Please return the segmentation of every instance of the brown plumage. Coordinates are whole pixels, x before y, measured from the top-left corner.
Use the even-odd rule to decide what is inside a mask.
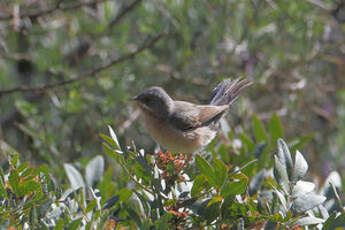
[[[177,152],[190,153],[197,151],[209,143],[216,136],[215,125],[224,114],[228,111],[229,107],[238,97],[241,91],[253,83],[245,79],[237,79],[233,81],[227,79],[222,82],[213,90],[212,99],[209,105],[198,105],[183,101],[174,101],[161,87],[152,87],[145,90],[137,96],[132,99],[138,104],[144,119],[144,124],[149,133],[159,144],[171,151]]]

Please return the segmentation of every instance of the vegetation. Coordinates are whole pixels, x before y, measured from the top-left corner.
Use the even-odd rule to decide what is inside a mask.
[[[96,156],[85,165],[85,178],[72,164],[64,164],[64,168],[69,181],[70,187],[64,190],[56,182],[50,174],[47,167],[31,168],[28,163],[21,163],[17,153],[10,148],[6,167],[1,172],[1,214],[0,221],[4,230],[10,226],[21,229],[119,229],[126,227],[144,229],[258,229],[283,229],[306,226],[318,229],[332,229],[345,226],[345,212],[338,194],[342,187],[340,176],[337,172],[332,172],[328,177],[323,187],[316,190],[315,184],[303,180],[308,170],[308,164],[302,154],[297,150],[293,160],[288,146],[280,137],[277,142],[277,152],[274,156],[273,169],[260,168],[267,161],[262,147],[252,152],[253,142],[249,139],[237,150],[252,161],[244,161],[244,165],[237,165],[236,158],[229,158],[228,154],[233,150],[230,146],[214,147],[211,155],[196,155],[194,160],[184,154],[176,155],[160,152],[155,156],[148,154],[143,150],[138,151],[134,145],[123,151],[113,130],[109,126],[110,136],[102,135],[104,141],[103,145],[107,153],[116,163],[114,168],[110,167],[104,172],[104,158],[100,155]],[[113,171],[118,172],[117,180],[113,180]],[[213,160],[208,161],[208,156]]]
[[[299,0],[282,1],[260,0],[227,1],[219,0],[148,0],[29,0],[1,0],[0,8],[0,229],[261,229],[333,229],[345,226],[343,189],[345,105],[344,100],[344,17],[345,3],[341,0]],[[155,144],[145,131],[138,117],[138,109],[127,100],[148,86],[161,85],[175,98],[207,104],[212,90],[223,78],[246,77],[255,83],[231,108],[229,116],[221,121],[218,137],[203,151],[193,156],[181,153],[157,152]]]

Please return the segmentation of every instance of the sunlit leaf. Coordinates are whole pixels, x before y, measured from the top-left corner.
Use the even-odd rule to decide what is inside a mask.
[[[295,158],[295,164],[293,170],[292,177],[292,181],[296,182],[305,176],[308,170],[308,164],[301,153],[298,151],[296,151]]]
[[[76,169],[70,164],[65,163],[64,166],[64,170],[65,168],[66,173],[71,185],[72,189],[77,189],[81,187],[85,188],[85,184],[83,179],[81,175],[78,171],[77,169]]]
[[[111,127],[111,126],[108,125],[108,129],[109,129],[110,136],[115,143],[116,144],[115,148],[116,146],[116,149],[121,150],[121,147],[118,141],[117,137],[115,133]]]
[[[208,202],[207,206],[210,206],[216,203],[223,201],[223,197],[221,196],[217,196],[215,197]]]
[[[319,224],[324,222],[326,220],[323,220],[323,219],[311,216],[306,216],[308,217],[303,217],[297,220],[296,223],[298,225],[303,226],[314,225]]]
[[[296,213],[302,213],[315,207],[323,203],[326,199],[326,197],[312,193],[308,193],[306,194],[301,194],[293,200],[292,210]]]
[[[304,194],[312,192],[315,188],[315,184],[310,182],[302,181],[298,181],[294,186],[291,193],[292,197],[296,197],[302,195],[300,194]]]
[[[101,180],[102,180],[104,171],[104,158],[100,155],[98,155],[90,161],[86,167],[85,172],[85,177],[87,185],[93,187]]]

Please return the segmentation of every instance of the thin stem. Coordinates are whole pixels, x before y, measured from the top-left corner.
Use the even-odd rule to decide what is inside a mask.
[[[153,191],[152,191],[143,185],[133,177],[126,167],[124,163],[122,157],[119,162],[122,168],[129,177],[140,187],[151,194],[154,194]]]

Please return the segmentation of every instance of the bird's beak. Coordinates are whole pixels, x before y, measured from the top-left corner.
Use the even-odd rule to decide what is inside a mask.
[[[129,101],[138,101],[138,96],[134,96],[136,97],[129,98]]]

